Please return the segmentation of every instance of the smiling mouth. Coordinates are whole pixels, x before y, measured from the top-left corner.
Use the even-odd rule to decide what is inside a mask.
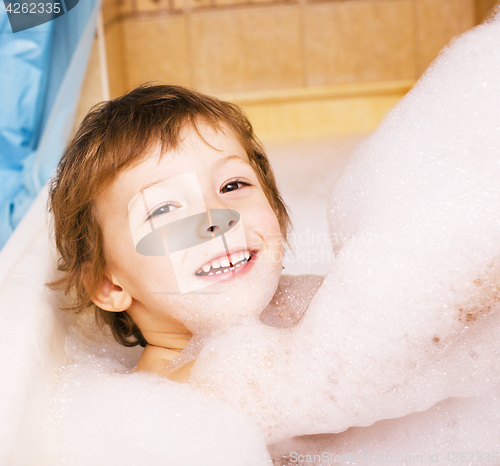
[[[230,272],[242,266],[251,260],[254,253],[248,250],[230,254],[231,261],[228,257],[221,257],[206,263],[194,274],[197,276],[201,276],[216,275]]]

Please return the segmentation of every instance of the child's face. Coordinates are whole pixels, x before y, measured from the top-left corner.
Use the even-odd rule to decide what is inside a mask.
[[[198,125],[206,144],[192,128],[185,128],[179,147],[160,158],[160,149],[152,150],[141,163],[120,173],[110,186],[98,197],[96,204],[98,216],[103,235],[108,277],[112,283],[106,290],[120,297],[112,310],[121,311],[119,303],[126,303],[126,308],[145,335],[152,332],[174,333],[186,326],[191,332],[206,331],[225,325],[234,325],[247,316],[257,317],[269,302],[276,290],[280,275],[283,250],[279,222],[265,195],[241,145],[230,131],[217,132],[208,126]],[[240,221],[224,235],[224,240],[220,237],[161,256],[140,255],[136,250],[138,239],[146,232],[211,209],[224,209],[217,212],[238,212]],[[231,259],[231,264],[240,263],[232,271],[207,274],[215,270],[227,270],[224,259]],[[186,230],[187,244],[195,233]],[[250,252],[252,258],[245,262]],[[217,269],[217,260],[222,266]]]

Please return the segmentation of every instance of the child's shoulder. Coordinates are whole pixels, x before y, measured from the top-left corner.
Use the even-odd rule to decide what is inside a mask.
[[[278,287],[277,291],[267,307],[265,308],[260,317],[263,322],[268,325],[278,327],[290,327],[297,323],[301,318],[307,309],[311,300],[316,293],[323,282],[324,276],[314,275],[282,275]]]

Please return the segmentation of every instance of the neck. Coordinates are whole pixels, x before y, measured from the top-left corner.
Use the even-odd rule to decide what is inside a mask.
[[[148,344],[156,347],[182,350],[193,335],[180,321],[163,313],[154,312],[144,306],[140,301],[134,300],[127,312],[138,327]]]
[[[185,333],[173,333],[145,332],[146,333],[144,336],[148,343],[151,346],[164,348],[179,352],[182,351],[192,336],[191,332]]]
[[[145,337],[148,341],[135,370],[151,372],[164,376],[174,381],[183,383],[188,381],[190,370],[195,361],[190,361],[182,366],[178,367],[172,365],[191,337],[191,334],[163,333],[154,333],[154,342],[149,342],[151,336],[146,333]],[[169,367],[174,369],[169,371]]]

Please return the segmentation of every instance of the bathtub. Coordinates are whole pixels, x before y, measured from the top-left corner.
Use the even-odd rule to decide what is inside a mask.
[[[467,35],[463,42],[456,41],[447,56],[442,54],[439,63],[431,68],[423,79],[382,124],[366,146],[374,153],[381,149],[380,158],[388,156],[377,179],[374,175],[378,167],[373,158],[358,166],[366,167],[371,178],[365,178],[367,189],[373,178],[383,187],[378,205],[363,202],[363,189],[359,190],[359,183],[351,184],[345,195],[335,200],[360,198],[360,205],[375,217],[379,207],[387,207],[384,219],[391,222],[395,218],[398,226],[413,225],[415,211],[403,212],[408,218],[397,216],[397,209],[389,210],[400,193],[391,190],[398,178],[391,160],[400,163],[402,155],[413,169],[412,179],[420,179],[422,187],[436,169],[447,183],[450,173],[454,173],[456,185],[460,187],[459,197],[466,189],[469,172],[486,175],[490,192],[479,183],[475,185],[478,191],[471,191],[472,198],[482,199],[498,193],[498,180],[490,165],[481,166],[482,156],[498,168],[498,127],[498,64],[498,20],[496,26],[478,28]],[[336,436],[305,438],[271,447],[274,456],[287,456],[293,462],[292,448],[305,453],[318,452],[336,445],[353,449],[377,445],[389,448],[399,447],[404,436],[409,439],[408,448],[417,444],[425,448],[431,445],[447,449],[449,456],[441,457],[441,463],[463,462],[461,452],[467,461],[473,451],[473,462],[479,462],[478,454],[493,453],[500,459],[500,408],[500,372],[498,368],[498,355],[500,351],[496,332],[500,315],[494,312],[484,318],[482,325],[468,325],[469,317],[474,318],[472,314],[462,315],[459,330],[448,334],[454,338],[444,349],[433,349],[441,340],[436,333],[429,334],[427,343],[431,348],[426,355],[430,358],[436,356],[431,367],[422,365],[422,371],[412,373],[423,376],[423,383],[413,378],[413,393],[422,389],[426,403],[420,403],[422,414],[412,408],[411,397],[405,398],[404,388],[412,382],[394,383],[384,373],[387,383],[379,394],[384,396],[390,416],[377,416],[379,406],[368,396],[364,398],[365,406],[357,412],[371,416],[370,420],[356,425],[367,426],[377,421],[372,427],[354,427]],[[57,259],[50,237],[46,209],[47,191],[45,188],[0,254],[0,293],[2,321],[5,330],[1,343],[0,370],[3,378],[0,400],[0,463],[10,465],[51,464],[46,449],[44,423],[50,403],[55,400],[50,398],[52,378],[67,356],[66,341],[75,319],[59,310],[56,294],[43,285],[54,277]],[[365,137],[360,137],[291,142],[269,146],[268,151],[277,173],[278,183],[297,229],[290,239],[296,253],[287,256],[284,263],[285,273],[294,274],[310,273],[325,274],[329,269],[332,256],[327,237],[326,200],[329,189],[341,171],[355,145]],[[458,218],[457,222],[467,221],[472,233],[477,233],[476,225],[482,226],[485,222],[474,217],[475,210],[471,209],[471,215]],[[454,252],[470,251],[470,244],[482,245],[480,235],[476,239],[476,243],[470,243],[467,236],[454,235],[461,241]],[[408,190],[415,207],[427,210],[429,204],[421,205],[422,189]],[[477,102],[481,102],[481,112],[489,109],[491,116],[482,120],[474,118]],[[436,359],[442,354],[455,356],[450,372],[445,372],[447,360]],[[477,363],[484,335],[491,345],[484,349],[483,365]],[[398,401],[406,410],[392,410],[397,390],[401,390]],[[485,80],[482,84],[478,78],[476,58],[480,60]],[[354,168],[360,159],[356,159],[343,178],[344,183],[354,172]],[[495,386],[485,397],[481,391],[488,381]],[[455,225],[443,224],[443,231],[461,232]],[[434,460],[437,450],[427,451],[427,462],[438,463]],[[494,233],[498,232],[497,214],[493,220],[488,217]],[[462,205],[455,196],[450,204],[446,196],[442,205]],[[422,168],[411,165],[427,158],[430,163]],[[114,355],[132,351],[114,345]],[[449,185],[431,179],[428,186],[438,187]],[[409,459],[395,460],[403,464],[415,462],[408,450]],[[455,172],[455,161],[463,163],[463,172]],[[350,220],[352,210],[336,210]],[[459,54],[464,52],[471,65],[467,68]],[[375,184],[366,199],[372,200],[378,188]],[[339,432],[353,425],[351,417],[344,426],[334,432]],[[428,265],[438,261],[425,262],[424,274],[430,277]],[[386,366],[399,371],[397,355],[395,351],[395,364]],[[474,346],[469,345],[470,340],[460,338],[466,332],[473,340]],[[498,202],[489,203],[485,201],[481,206],[498,207]],[[431,80],[441,73],[441,86]],[[440,218],[432,219],[432,225],[441,226]],[[233,464],[206,460],[204,464]],[[375,316],[384,317],[382,304]],[[292,425],[302,428],[303,417]],[[410,357],[409,374],[416,364]],[[380,420],[404,415],[409,414],[398,420]],[[379,288],[367,297],[369,302],[376,295]],[[436,381],[437,385],[425,385],[427,375],[429,382]],[[357,331],[360,326],[348,326],[352,332]],[[482,38],[484,34],[485,44],[473,42]],[[387,461],[378,457],[367,462]],[[311,415],[310,424],[315,424],[318,420]],[[230,348],[235,354],[239,348],[234,345]],[[438,321],[443,309],[434,315]],[[334,325],[338,323],[328,318],[327,323]],[[483,57],[478,51],[484,51],[490,55]],[[263,463],[256,462],[247,464],[267,464],[263,455]],[[366,353],[370,356],[371,347],[366,346]],[[372,359],[365,359],[364,363],[368,366]],[[367,376],[366,382],[371,383],[374,379]],[[384,267],[385,261],[379,260],[380,267]],[[222,353],[221,359],[227,358],[227,353]],[[449,381],[445,378],[450,374],[454,375]],[[296,410],[288,410],[295,415],[299,415]],[[467,40],[474,46],[469,50]],[[496,62],[489,59],[496,54]],[[463,79],[457,84],[457,75]],[[465,283],[449,281],[454,285]],[[222,440],[215,435],[214,442]],[[406,309],[404,304],[396,309]],[[352,312],[355,319],[360,314]],[[325,346],[315,346],[320,351]],[[408,297],[407,290],[401,297]],[[499,242],[488,241],[495,246]],[[489,86],[497,92],[490,92]],[[411,248],[418,252],[421,248]],[[401,250],[411,249],[405,246]]]
[[[75,325],[75,317],[59,310],[57,294],[47,289],[43,284],[55,277],[57,256],[50,234],[49,218],[46,212],[47,190],[46,186],[40,193],[32,207],[0,254],[0,292],[2,320],[4,327],[0,365],[3,380],[0,399],[0,465],[53,465],[46,451],[46,420],[54,374],[66,359],[66,343],[68,334]],[[350,136],[271,144],[267,148],[284,199],[290,210],[295,229],[289,240],[295,253],[287,253],[284,263],[284,272],[290,274],[326,274],[330,266],[331,247],[326,238],[327,227],[326,208],[329,189],[339,175],[353,150],[367,135]],[[281,464],[288,464],[295,458],[305,458],[307,454],[341,451],[346,452],[369,451],[370,445],[380,447],[375,452],[389,454],[394,446],[403,445],[406,438],[402,433],[415,431],[406,444],[408,451],[413,447],[426,445],[426,436],[443,431],[454,432],[449,426],[455,422],[457,439],[483,437],[486,443],[494,447],[499,441],[495,415],[488,417],[488,410],[494,401],[484,398],[478,402],[466,400],[444,400],[425,412],[412,414],[396,420],[379,421],[371,427],[354,427],[341,434],[307,436],[283,441],[269,447],[272,458],[285,458]],[[140,354],[140,348],[127,349],[111,341],[106,344],[120,360],[127,359],[131,369]],[[221,465],[233,463],[229,460],[204,463]],[[470,420],[476,432],[466,430]],[[257,445],[261,440],[254,438],[245,444],[253,443]],[[251,464],[268,464],[264,459]],[[299,462],[304,465],[315,463]]]
[[[46,185],[0,254],[0,281],[1,319],[4,330],[1,342],[0,372],[3,381],[0,387],[0,465],[21,466],[51,464],[45,453],[44,420],[47,414],[51,380],[56,370],[65,362],[65,342],[68,330],[74,322],[74,317],[60,310],[56,293],[43,286],[55,276],[57,256],[50,234],[50,222],[46,210],[48,189]],[[290,242],[295,245],[295,254],[287,254],[284,264],[286,273],[293,274],[309,273],[325,274],[329,268],[330,246],[326,240],[326,200],[329,187],[340,173],[352,150],[365,135],[360,136],[325,138],[319,140],[273,143],[268,150],[285,203],[289,206],[295,229]],[[127,349],[111,342],[117,354],[127,354],[130,361],[137,359],[139,348]]]
[[[3,305],[1,310],[4,333],[0,363],[3,382],[0,387],[1,396],[0,411],[0,463],[7,465],[43,464],[43,419],[49,382],[55,370],[64,360],[64,346],[66,326],[66,317],[58,308],[56,296],[44,287],[44,283],[53,276],[56,264],[54,247],[49,239],[45,209],[47,198],[47,188],[45,187],[0,254],[0,294]]]

